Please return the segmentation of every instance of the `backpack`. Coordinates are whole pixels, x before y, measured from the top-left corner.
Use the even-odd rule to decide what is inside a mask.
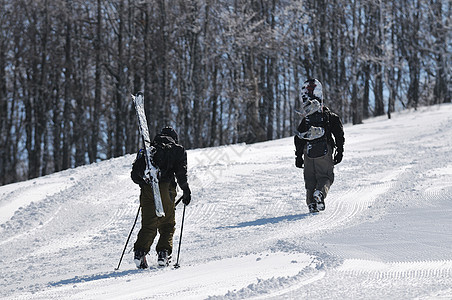
[[[144,149],[140,149],[137,154],[136,158],[132,165],[131,178],[133,182],[140,185],[145,184],[146,184],[145,180],[143,179],[145,168],[146,170],[146,161],[145,156]]]
[[[157,134],[152,142],[152,146],[155,147],[156,151],[154,155],[153,160],[154,164],[160,168],[161,169],[167,169],[167,168],[169,161],[169,153],[171,149],[175,143],[173,139],[171,137],[163,135]]]
[[[150,145],[156,149],[154,154],[150,162],[161,170],[165,170],[169,169],[170,163],[170,151],[175,144],[174,140],[170,137],[165,135],[157,134]],[[131,178],[133,182],[140,185],[143,184],[147,184],[143,178],[146,167],[145,153],[144,149],[140,149],[134,162],[132,165]]]
[[[307,156],[310,158],[318,158],[323,156],[328,153],[328,140],[327,136],[330,134],[329,125],[329,112],[328,110],[325,112],[317,112],[311,115],[306,117],[306,123],[308,128],[312,126],[319,127],[323,128],[325,133],[322,137],[312,140],[307,141]]]

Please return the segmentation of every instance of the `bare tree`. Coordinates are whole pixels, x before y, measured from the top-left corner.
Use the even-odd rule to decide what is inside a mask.
[[[143,1],[121,0],[60,1],[56,0],[5,0],[0,2],[0,185],[134,152],[140,145],[130,94],[144,90],[149,127],[153,137],[162,126],[173,125],[180,134],[180,141],[188,148],[211,146],[242,142],[250,143],[288,136],[299,121],[293,110],[300,106],[300,87],[306,78],[315,77],[323,82],[327,105],[342,116],[344,122],[359,124],[372,115],[389,115],[400,109],[451,101],[450,15],[452,5],[446,0],[389,1],[385,0],[318,1],[246,0],[199,0],[181,1],[147,0]]]

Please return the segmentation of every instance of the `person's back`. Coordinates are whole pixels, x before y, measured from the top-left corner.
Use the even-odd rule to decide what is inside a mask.
[[[156,149],[153,159],[153,161],[160,170],[159,182],[175,182],[175,176],[180,186],[187,182],[187,159],[186,152],[183,146],[177,143],[174,138],[168,135],[159,134],[155,136],[152,144]]]

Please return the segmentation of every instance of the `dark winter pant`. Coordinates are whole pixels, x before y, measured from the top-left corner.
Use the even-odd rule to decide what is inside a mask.
[[[168,253],[171,254],[173,246],[173,237],[175,229],[175,204],[174,202],[176,194],[175,187],[169,183],[160,183],[159,185],[165,216],[160,218],[156,216],[153,192],[152,188],[147,185],[142,185],[141,188],[140,200],[141,208],[141,228],[138,234],[137,239],[134,245],[134,250],[140,250],[148,252],[158,232],[160,236],[156,247],[156,251],[168,250]]]
[[[311,203],[315,203],[315,200],[313,198],[313,194],[315,190],[320,190],[326,199],[330,187],[334,180],[334,164],[332,156],[332,149],[329,145],[327,154],[321,157],[317,158],[308,158],[306,151],[306,146],[304,152],[304,177],[307,196],[306,199],[307,206]]]

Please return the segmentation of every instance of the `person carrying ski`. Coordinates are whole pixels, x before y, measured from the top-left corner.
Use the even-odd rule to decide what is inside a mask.
[[[139,151],[136,159],[133,165],[131,175],[133,181],[140,185],[141,227],[134,245],[134,260],[138,268],[143,269],[148,267],[146,256],[158,232],[160,236],[156,248],[158,256],[158,266],[169,266],[173,245],[173,237],[175,229],[175,215],[176,179],[179,186],[183,191],[183,198],[182,202],[187,206],[191,200],[191,193],[187,179],[187,155],[183,146],[178,143],[178,136],[174,129],[170,127],[165,127],[154,138],[151,145],[155,147],[156,151],[153,157],[153,163],[160,169],[159,184],[160,192],[165,216],[159,218],[156,214],[152,186],[146,183],[143,179],[144,170],[146,167],[143,150]]]
[[[322,84],[316,79],[309,79],[304,82],[301,92],[301,97],[303,101],[302,109],[298,112],[303,118],[297,129],[297,133],[294,138],[296,159],[294,164],[299,168],[304,168],[304,177],[306,192],[306,202],[310,213],[322,211],[325,209],[325,199],[334,180],[334,165],[342,161],[345,141],[343,127],[342,123],[338,115],[330,111],[329,108],[323,105],[323,97]]]

